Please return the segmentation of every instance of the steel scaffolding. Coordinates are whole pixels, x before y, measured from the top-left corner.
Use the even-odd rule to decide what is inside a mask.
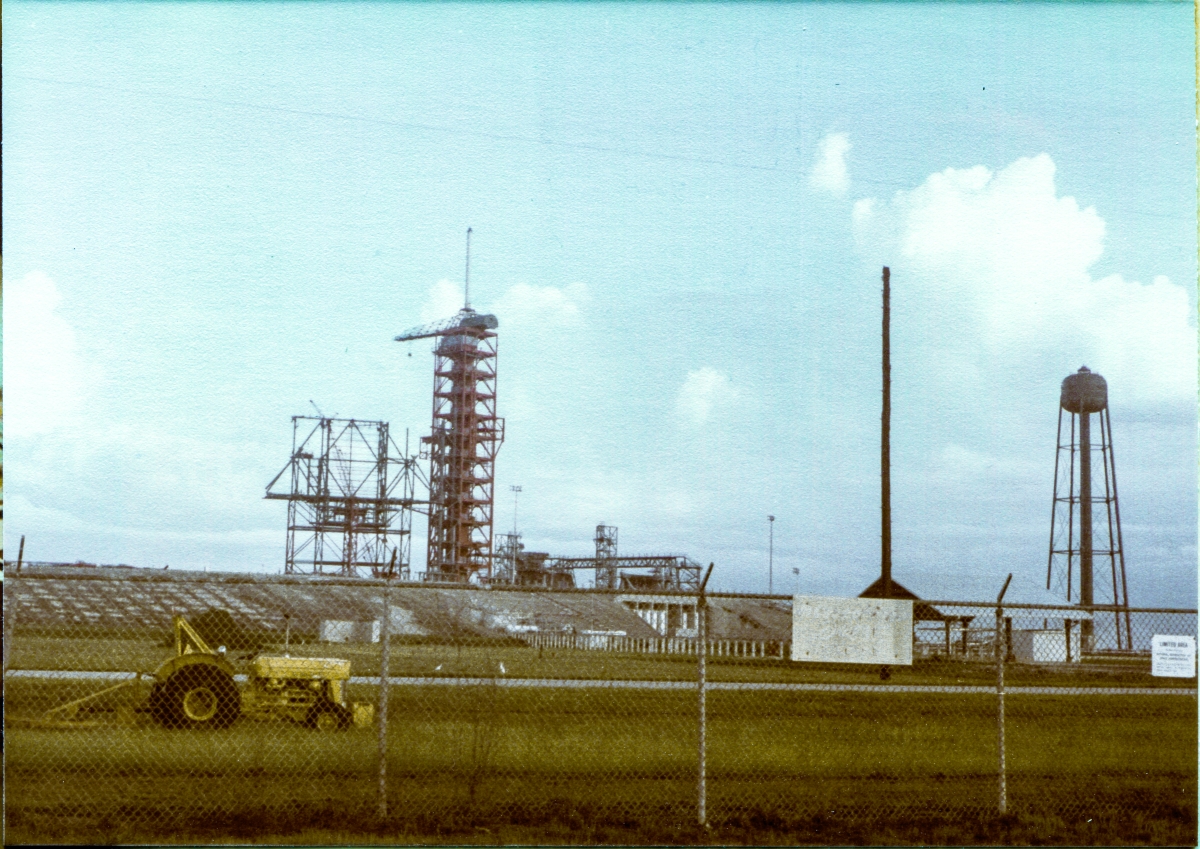
[[[394,551],[395,555],[394,577],[405,579],[409,576],[412,508],[421,502],[415,501],[415,485],[422,477],[415,458],[395,445],[386,422],[321,417],[293,416],[293,450],[289,462],[267,486],[266,499],[288,500],[285,572],[379,577],[387,572]],[[274,489],[285,480],[289,486],[287,492]]]

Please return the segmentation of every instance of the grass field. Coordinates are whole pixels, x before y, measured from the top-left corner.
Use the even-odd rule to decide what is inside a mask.
[[[461,842],[462,828],[495,831],[565,821],[667,837],[671,825],[686,839],[695,810],[696,752],[695,695],[684,692],[527,690],[481,687],[397,687],[389,703],[389,791],[395,823]],[[985,696],[821,693],[717,693],[709,694],[709,812],[713,824],[749,835],[763,829],[840,828],[839,834],[876,834],[904,823],[924,822],[929,829],[985,823],[996,799],[996,730],[993,700]],[[304,824],[312,810],[360,811],[360,823],[373,805],[377,770],[375,729],[321,735],[291,724],[242,721],[224,732],[172,732],[152,725],[61,730],[10,728],[6,734],[8,842],[46,839],[40,831],[75,823],[77,839],[147,832],[157,841],[198,827],[196,811],[215,811],[225,823]],[[1146,839],[1171,834],[1169,842],[1195,839],[1196,707],[1189,697],[1028,697],[1009,697],[1009,782],[1012,811],[1079,824],[1120,815],[1143,823]],[[974,842],[961,828],[950,842]]]
[[[322,735],[288,723],[241,720],[224,731],[169,731],[119,712],[98,714],[95,727],[60,730],[10,726],[5,737],[7,842],[211,842],[217,840],[304,842],[382,842],[399,839],[451,842],[945,842],[1195,843],[1197,714],[1195,697],[1164,695],[1009,695],[1006,702],[1010,816],[997,817],[997,701],[989,693],[949,694],[882,692],[710,692],[708,696],[708,809],[713,831],[696,831],[697,705],[695,692],[481,686],[397,685],[389,697],[389,821],[378,825],[373,817],[378,769],[375,728]],[[391,670],[398,676],[467,676],[524,678],[689,681],[695,677],[695,658],[492,646],[399,645],[393,647]],[[153,670],[170,650],[150,639],[77,641],[47,636],[14,640],[11,666],[27,669]],[[710,680],[881,684],[877,669],[720,658],[709,663]],[[1165,683],[1136,670],[1009,668],[1008,684],[1156,687]],[[5,691],[6,717],[33,716],[104,683],[10,678]],[[888,684],[994,685],[994,669],[982,664],[927,662],[896,670]],[[357,676],[378,673],[378,646],[301,646],[293,654],[350,656]],[[350,699],[374,702],[376,686],[351,685]],[[132,692],[115,696],[105,707],[131,706]]]

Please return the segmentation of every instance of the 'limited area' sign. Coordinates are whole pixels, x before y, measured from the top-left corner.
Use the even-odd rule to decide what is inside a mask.
[[[792,661],[899,665],[912,665],[912,601],[892,599],[839,598],[796,595],[793,602]]]

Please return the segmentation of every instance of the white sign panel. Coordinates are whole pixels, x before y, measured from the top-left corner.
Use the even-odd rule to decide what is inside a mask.
[[[819,597],[796,595],[793,604],[792,661],[902,665],[912,665],[912,600]]]
[[[1192,678],[1196,676],[1196,640],[1189,636],[1153,635],[1152,640],[1152,676],[1163,677]]]

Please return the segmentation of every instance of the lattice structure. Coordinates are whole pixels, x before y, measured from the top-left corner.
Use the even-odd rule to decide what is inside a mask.
[[[574,570],[594,569],[598,573],[611,574],[615,576],[613,585],[597,586],[602,588],[644,592],[663,590],[670,591],[695,591],[700,585],[701,565],[685,556],[677,555],[651,555],[647,556],[619,556],[600,558],[546,558],[542,567],[547,577],[543,583],[547,586],[559,586],[568,585],[567,580],[555,576],[571,574]],[[522,582],[528,585],[535,582],[526,579]]]
[[[518,556],[523,549],[519,534],[498,534],[495,545],[495,553],[492,577],[493,582],[501,584],[514,584],[517,580],[517,566]]]
[[[595,588],[644,592],[661,591],[696,591],[700,585],[701,565],[683,555],[619,556],[617,550],[618,529],[614,526],[597,525],[595,538],[596,552],[595,557],[551,557],[547,552],[526,552],[518,534],[503,534],[498,536],[492,579],[493,584],[514,584],[526,587],[569,588],[576,586],[574,572],[582,570],[594,570]]]
[[[1046,587],[1081,605],[1106,604],[1128,609],[1125,568],[1106,381],[1085,367],[1063,380],[1060,400],[1054,492]],[[1126,611],[1124,628],[1120,627],[1121,612],[1110,613],[1116,620],[1117,650],[1131,649],[1131,625]],[[1098,598],[1095,589],[1095,570],[1098,564],[1102,576],[1107,576],[1111,593]],[[1092,621],[1082,622],[1085,653],[1091,649]],[[1102,474],[1094,475],[1093,454],[1098,449]],[[1095,414],[1099,427],[1099,442],[1094,441],[1091,416]],[[1102,511],[1097,523],[1094,511]]]
[[[293,449],[290,461],[267,487],[267,499],[288,500],[285,573],[337,574],[347,576],[380,576],[391,567],[393,576],[405,580],[409,574],[412,508],[415,504],[415,485],[421,476],[415,458],[400,450],[390,437],[388,422],[293,416]],[[275,488],[287,484],[286,492]]]
[[[397,341],[436,338],[431,435],[422,438],[430,463],[430,489],[426,580],[464,582],[490,580],[492,567],[494,471],[495,458],[504,438],[504,420],[496,415],[497,318],[464,307],[454,318],[415,329],[396,337]]]
[[[618,529],[614,526],[598,525],[596,528],[595,543],[596,556],[595,583],[596,588],[614,589],[618,587],[619,575],[615,560],[617,556],[617,545]]]

